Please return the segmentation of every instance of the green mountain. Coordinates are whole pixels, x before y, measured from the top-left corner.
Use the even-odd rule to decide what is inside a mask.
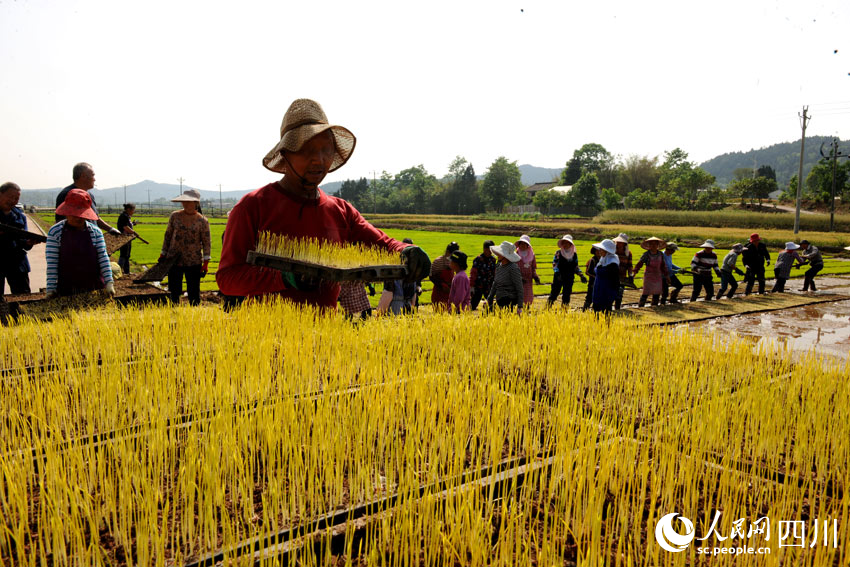
[[[760,149],[753,149],[746,152],[733,152],[720,155],[701,164],[700,167],[715,176],[719,185],[725,185],[734,179],[734,171],[738,168],[750,168],[764,166],[771,166],[776,173],[777,181],[780,188],[786,188],[791,177],[798,173],[800,154],[800,140],[776,144]],[[833,138],[828,136],[806,136],[803,176],[804,180],[812,168],[821,158],[820,151],[822,143],[824,153],[828,154],[830,144]]]

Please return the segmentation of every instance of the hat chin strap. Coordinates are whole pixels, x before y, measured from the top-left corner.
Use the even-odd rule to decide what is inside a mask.
[[[288,160],[284,152],[280,152],[289,169],[301,182],[302,187],[306,189],[313,190],[317,190],[319,185],[308,181],[302,176],[301,176]]]

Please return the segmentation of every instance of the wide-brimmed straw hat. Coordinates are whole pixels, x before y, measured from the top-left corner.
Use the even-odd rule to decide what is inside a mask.
[[[194,189],[188,189],[183,192],[180,196],[171,199],[172,202],[196,202],[200,203],[201,196],[199,191]]]
[[[99,218],[92,208],[92,198],[86,190],[80,189],[72,189],[66,196],[65,200],[55,209],[56,215],[80,217],[87,220],[95,221]]]
[[[666,241],[657,237],[652,236],[646,239],[641,243],[641,247],[649,251],[649,242],[658,242],[658,249],[662,249],[666,247]]]
[[[568,242],[574,246],[575,246],[573,239],[571,235],[567,234],[562,237],[559,241],[559,243],[563,241],[564,241]]]
[[[731,248],[733,250],[737,252],[741,252],[743,249],[743,244],[739,243],[735,243]]]
[[[793,242],[786,242],[785,245],[785,249],[788,250],[795,250],[800,248],[801,247],[797,244]]]
[[[620,233],[617,237],[613,239],[613,242],[618,243],[616,242],[628,244],[630,242],[626,233]]]
[[[353,152],[356,143],[356,139],[352,132],[342,126],[329,124],[327,117],[320,104],[310,99],[297,99],[290,105],[283,118],[280,130],[280,140],[277,144],[263,159],[263,164],[267,169],[280,173],[285,173],[285,161],[281,153],[282,149],[293,152],[299,151],[306,142],[317,135],[329,130],[333,133],[335,145],[335,157],[328,172],[335,171],[347,162]]]
[[[507,258],[510,262],[517,262],[521,259],[515,248],[514,244],[504,240],[499,246],[491,246],[490,249],[494,254]]]
[[[711,239],[707,239],[704,243],[699,246],[701,248],[707,248],[716,249],[716,245],[714,241]]]
[[[603,250],[610,254],[616,254],[616,245],[614,240],[609,239],[605,239],[600,242],[593,244],[592,247]]]

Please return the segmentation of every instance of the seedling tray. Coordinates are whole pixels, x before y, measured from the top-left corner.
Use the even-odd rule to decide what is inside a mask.
[[[384,265],[362,266],[354,268],[339,268],[270,255],[254,251],[249,251],[246,262],[253,265],[270,268],[311,278],[336,282],[365,281],[391,281],[406,278],[408,271],[405,265]]]
[[[31,240],[37,243],[44,243],[48,239],[43,234],[39,234],[23,230],[19,228],[8,225],[4,223],[0,223],[0,233],[4,232],[20,238]]]
[[[136,238],[135,234],[112,235],[108,233],[104,235],[107,250],[107,254],[111,256],[114,252],[118,250],[122,247]]]
[[[164,279],[167,275],[169,271],[176,261],[176,257],[167,258],[159,262],[145,272],[135,280],[138,283],[158,282]]]

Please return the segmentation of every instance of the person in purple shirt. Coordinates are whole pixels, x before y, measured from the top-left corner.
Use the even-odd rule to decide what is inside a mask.
[[[449,302],[455,312],[467,311],[470,309],[470,281],[465,271],[467,267],[467,255],[460,251],[454,251],[450,257],[450,268],[454,274],[451,285],[449,296]]]

